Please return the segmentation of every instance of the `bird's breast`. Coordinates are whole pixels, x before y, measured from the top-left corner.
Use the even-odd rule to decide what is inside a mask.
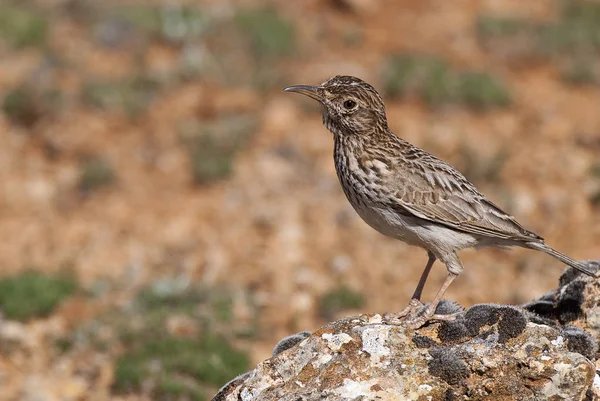
[[[382,184],[382,178],[376,165],[362,160],[360,154],[356,153],[350,154],[337,148],[334,156],[337,175],[342,188],[348,200],[360,217],[369,225],[376,230],[385,235],[401,239],[405,234],[403,216],[399,215],[384,205],[389,204],[389,195]]]

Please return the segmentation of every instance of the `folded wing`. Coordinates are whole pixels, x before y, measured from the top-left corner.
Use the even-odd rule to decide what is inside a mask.
[[[541,237],[532,232],[525,229],[513,218],[483,196],[469,181],[451,166],[439,160],[435,159],[435,163],[414,163],[406,162],[400,173],[389,177],[396,190],[391,201],[399,212],[406,213],[467,233],[505,240],[511,240],[528,242],[535,241],[543,241]],[[427,158],[435,158],[427,154]]]

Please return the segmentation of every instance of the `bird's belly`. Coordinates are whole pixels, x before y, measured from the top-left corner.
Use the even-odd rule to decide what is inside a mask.
[[[384,235],[400,239],[404,239],[410,233],[406,228],[406,222],[396,216],[390,216],[385,213],[385,211],[373,205],[368,205],[367,203],[357,202],[351,202],[352,206],[360,217],[370,226]]]
[[[342,182],[342,187],[347,198],[350,203],[359,216],[372,228],[385,235],[410,242],[411,232],[407,227],[407,223],[402,216],[392,212],[381,205],[383,200],[377,199],[373,192],[365,189],[357,190],[355,185]]]
[[[478,245],[478,240],[472,235],[455,230],[448,227],[425,220],[415,216],[407,216],[396,211],[371,196],[367,195],[365,191],[358,192],[350,185],[344,187],[344,191],[349,201],[359,216],[370,226],[384,235],[398,239],[406,243],[432,250],[440,250],[454,251]]]

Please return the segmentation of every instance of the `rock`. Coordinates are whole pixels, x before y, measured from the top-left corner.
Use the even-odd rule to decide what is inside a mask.
[[[284,339],[274,348],[273,357],[261,363],[254,370],[232,380],[218,392],[212,401],[239,400],[245,401],[290,400],[501,400],[593,400],[600,394],[600,378],[594,374],[598,348],[597,339],[600,332],[600,282],[568,270],[561,278],[560,288],[522,307],[487,304],[473,306],[452,321],[430,324],[415,331],[400,325],[390,325],[379,315],[364,315],[346,318],[333,322],[313,333],[302,332]],[[436,313],[461,313],[461,306],[448,302]]]
[[[571,324],[584,328],[592,334],[595,339],[600,339],[600,306],[597,301],[600,297],[600,280],[592,280],[578,271],[568,268],[559,279],[559,288],[548,293],[540,298],[523,306],[528,310],[544,318],[564,324]],[[600,271],[600,262],[592,261],[587,263],[590,270]]]
[[[303,331],[296,334],[289,336],[285,337],[284,339],[280,340],[273,350],[273,357],[288,349],[292,348],[303,340],[312,334],[308,331]]]

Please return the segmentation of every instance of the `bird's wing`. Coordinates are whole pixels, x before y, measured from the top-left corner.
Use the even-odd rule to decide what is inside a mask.
[[[398,173],[388,176],[389,184],[396,188],[391,201],[399,213],[408,213],[423,219],[450,227],[463,232],[488,237],[507,240],[526,241],[542,241],[541,237],[523,228],[516,220],[486,198],[463,176],[451,166],[430,155],[426,154],[418,163],[405,161],[399,166]]]

